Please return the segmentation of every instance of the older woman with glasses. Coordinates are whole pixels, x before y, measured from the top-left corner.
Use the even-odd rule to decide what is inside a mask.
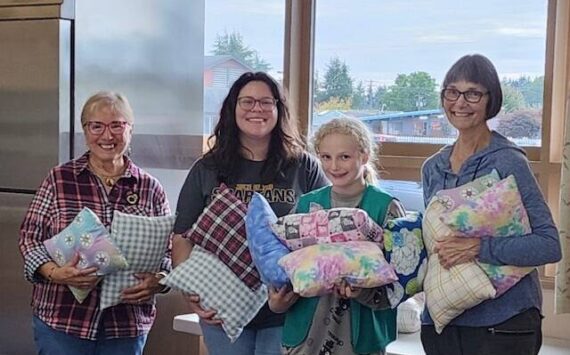
[[[286,99],[278,83],[264,72],[248,72],[240,76],[232,86],[222,105],[219,120],[214,133],[210,138],[210,150],[193,165],[183,186],[178,201],[173,243],[173,264],[178,265],[189,257],[193,245],[186,237],[187,230],[193,225],[222,182],[245,199],[251,196],[248,192],[255,191],[268,193],[273,197],[269,202],[277,216],[283,216],[293,209],[299,196],[328,183],[316,160],[304,151],[304,145],[290,116]],[[266,303],[235,342],[231,343],[223,331],[215,310],[202,308],[199,295],[186,296],[191,311],[199,316],[205,342],[210,355],[280,355],[281,337],[284,315],[272,313]]]
[[[457,140],[428,159],[422,167],[422,179],[426,206],[438,191],[463,185],[496,169],[502,179],[514,174],[531,226],[531,232],[523,236],[495,238],[491,236],[474,238],[452,235],[437,243],[435,250],[443,267],[447,268],[474,260],[495,265],[536,266],[556,262],[562,257],[558,234],[549,209],[542,194],[523,150],[500,134],[489,129],[486,121],[497,115],[501,108],[503,98],[499,78],[493,64],[485,57],[477,54],[461,57],[448,71],[443,82],[441,100],[448,120],[460,132]],[[421,337],[427,355],[444,354],[484,354],[489,355],[512,354],[538,354],[542,342],[541,323],[542,296],[538,273],[535,269],[498,298],[485,301],[463,313],[446,326],[441,334],[437,334],[428,312],[424,310]]]
[[[134,275],[140,280],[139,284],[123,290],[123,303],[101,311],[99,305],[101,288],[94,268],[83,269],[78,267],[79,259],[78,255],[65,265],[59,267],[49,256],[43,242],[67,227],[84,207],[89,207],[109,229],[114,211],[149,216],[161,216],[170,214],[169,206],[163,188],[157,180],[135,165],[126,154],[132,137],[133,113],[126,97],[112,92],[99,92],[88,99],[82,110],[81,121],[88,150],[84,155],[52,169],[37,191],[21,227],[19,244],[24,260],[25,276],[33,285],[32,301],[34,336],[39,354],[142,354],[147,335],[154,321],[156,310],[152,303],[143,303],[164,288],[157,283],[163,273],[141,273]],[[79,304],[67,286],[92,290],[84,301]],[[170,270],[170,251],[166,249],[161,268],[165,271]]]

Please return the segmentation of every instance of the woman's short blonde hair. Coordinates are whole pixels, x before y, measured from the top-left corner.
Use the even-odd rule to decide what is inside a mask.
[[[116,115],[124,118],[129,124],[133,125],[134,121],[134,115],[131,107],[126,97],[119,93],[108,91],[100,91],[89,98],[84,105],[81,114],[81,124],[84,125],[93,114],[104,109],[109,109]]]
[[[352,137],[356,143],[361,153],[367,154],[369,158],[365,168],[365,172],[364,176],[366,181],[371,184],[377,184],[377,174],[375,166],[377,160],[376,151],[376,144],[369,129],[362,121],[351,118],[336,118],[320,126],[318,130],[314,134],[312,140],[312,147],[315,153],[319,155],[319,147],[323,139],[327,136],[333,134],[342,134]]]

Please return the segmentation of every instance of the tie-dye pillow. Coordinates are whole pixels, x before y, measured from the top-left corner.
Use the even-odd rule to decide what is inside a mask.
[[[530,223],[519,192],[514,175],[510,176],[498,182],[472,199],[467,200],[450,212],[442,214],[441,220],[453,230],[470,237],[477,237],[490,236],[494,237],[521,236],[531,232]],[[535,268],[527,267],[503,266],[479,263],[490,278],[497,291],[498,297],[509,289],[523,277]]]
[[[423,290],[423,282],[427,267],[427,253],[422,236],[422,214],[417,212],[409,213],[404,217],[389,220],[384,230],[384,247],[386,260],[392,265],[399,280],[387,286],[388,297],[393,308],[415,294]]]
[[[478,178],[470,182],[455,188],[441,190],[437,192],[434,198],[438,200],[443,207],[448,211],[452,211],[458,206],[465,202],[473,199],[478,195],[501,180],[497,170],[493,169],[492,172],[484,176]]]
[[[372,288],[382,286],[396,281],[397,277],[392,267],[385,259],[378,243],[363,241],[346,242],[327,244],[317,244],[294,251],[281,258],[278,262],[285,270],[291,281],[294,291],[303,297],[311,297],[323,295],[331,292],[336,284],[343,280],[355,287],[366,288]]]
[[[93,211],[85,206],[74,219],[71,224],[53,237],[45,241],[44,244],[49,254],[60,267],[67,263],[77,254],[79,254],[79,259],[78,268],[83,269],[91,267],[98,267],[97,275],[106,275],[123,269],[127,267],[127,262],[124,256],[110,238],[107,230]],[[82,303],[91,290],[80,289],[70,286],[69,288],[79,303]]]
[[[328,210],[320,209],[315,209],[308,213],[291,214],[279,218],[277,222],[271,225],[275,234],[287,245],[290,250],[295,250],[312,245],[324,243],[334,243],[352,241],[368,241],[382,243],[382,229],[376,222],[371,219],[365,211],[357,208],[333,208]]]
[[[249,204],[245,220],[246,235],[251,256],[260,275],[262,282],[267,285],[272,285],[280,288],[289,283],[289,279],[282,267],[278,264],[278,260],[290,252],[288,248],[281,242],[273,232],[271,228],[271,224],[276,222],[277,218],[271,207],[265,198],[260,194],[255,192]]]

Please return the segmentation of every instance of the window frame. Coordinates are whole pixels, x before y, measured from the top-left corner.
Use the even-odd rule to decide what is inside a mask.
[[[525,147],[531,165],[556,221],[559,213],[560,175],[564,121],[567,113],[566,100],[568,96],[568,73],[570,73],[570,47],[568,38],[570,34],[570,3],[560,0],[549,0],[547,6],[547,19],[545,61],[544,100],[542,122],[542,147]],[[290,95],[291,113],[297,118],[300,131],[307,136],[312,108],[312,93],[316,0],[286,0],[284,77],[283,82]],[[420,181],[420,171],[424,160],[439,150],[441,145],[387,142],[382,144],[380,151],[381,170],[388,171],[382,178]],[[552,266],[541,267],[541,277],[544,287],[553,289],[554,275]]]

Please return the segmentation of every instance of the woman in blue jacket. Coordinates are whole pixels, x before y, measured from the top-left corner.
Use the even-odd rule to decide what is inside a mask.
[[[425,205],[438,191],[463,185],[496,169],[502,179],[513,174],[529,217],[532,233],[523,236],[494,238],[490,236],[481,238],[467,238],[459,236],[452,236],[435,246],[442,266],[446,268],[477,259],[482,262],[496,265],[537,266],[557,262],[561,257],[559,237],[549,209],[542,194],[523,150],[498,133],[489,129],[486,121],[497,115],[501,108],[503,98],[499,78],[493,64],[484,56],[475,54],[462,57],[449,70],[442,85],[441,100],[448,120],[460,132],[457,140],[428,159],[422,167],[422,179]],[[499,298],[488,300],[466,311],[455,319],[438,335],[427,310],[423,314],[422,343],[427,354],[487,354],[538,354],[542,342],[541,321],[542,294],[538,273],[535,269]]]

